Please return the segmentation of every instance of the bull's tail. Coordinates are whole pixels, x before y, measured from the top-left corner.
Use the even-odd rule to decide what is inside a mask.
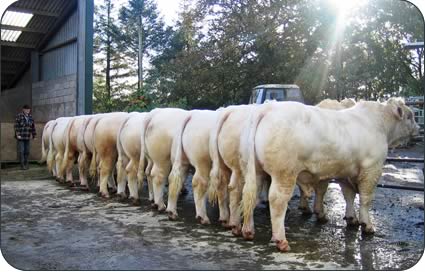
[[[217,199],[218,191],[219,186],[222,181],[220,168],[223,163],[219,153],[218,142],[218,136],[224,123],[230,115],[231,111],[225,111],[217,120],[216,124],[212,130],[210,135],[209,144],[209,150],[211,158],[212,163],[212,167],[210,173],[210,181],[208,191],[208,197],[211,204],[215,203]]]
[[[184,155],[182,139],[185,128],[187,124],[191,119],[191,115],[189,115],[184,120],[175,137],[174,142],[176,150],[175,153],[175,159],[174,159],[171,172],[169,176],[169,195],[171,199],[176,199],[182,187],[184,182],[183,175],[183,165]]]
[[[78,147],[82,149],[82,153],[79,154],[78,162],[79,168],[79,174],[81,178],[82,176],[86,177],[87,168],[88,164],[87,162],[88,158],[87,152],[87,148],[84,141],[84,136],[85,130],[88,124],[92,117],[91,116],[85,118],[81,126],[78,131],[77,139],[77,143],[81,145]]]
[[[69,122],[66,128],[64,138],[65,136],[65,149],[62,162],[59,169],[59,176],[63,176],[63,174],[67,167],[69,162],[69,158],[70,140],[70,134],[75,118],[72,118]]]
[[[97,125],[99,121],[102,118],[98,118],[95,122],[93,132],[92,138],[93,144],[92,143],[93,148],[92,157],[89,170],[89,173],[91,177],[95,177],[97,172],[97,161],[96,142],[96,133],[95,135]]]
[[[263,113],[256,114],[253,112],[250,119],[249,128],[246,132],[248,135],[246,150],[247,151],[245,159],[240,162],[245,163],[244,167],[245,171],[244,180],[245,178],[245,184],[243,188],[243,192],[241,204],[240,208],[243,214],[244,220],[244,225],[249,225],[250,219],[252,218],[253,214],[257,201],[257,195],[258,191],[256,178],[256,165],[255,161],[256,157],[255,152],[255,138],[257,130],[258,125],[264,115]]]
[[[117,181],[119,185],[125,178],[125,168],[123,158],[123,156],[125,156],[123,147],[121,141],[121,134],[123,129],[127,123],[130,117],[127,117],[125,121],[123,122],[118,130],[117,135],[117,143],[116,141],[118,157],[116,165],[117,175]]]
[[[42,148],[41,146],[42,156],[38,163],[41,164],[47,161],[47,155],[48,151],[46,151],[44,141],[44,139],[43,139],[47,132],[47,130],[51,125],[52,121],[48,121],[50,122],[47,122],[43,130],[43,133],[41,139],[42,140],[41,142]]]
[[[53,145],[53,133],[55,128],[57,124],[57,122],[55,121],[52,126],[51,132],[49,136],[49,150],[47,156],[47,165],[48,169],[52,174],[53,172],[53,166],[54,162],[55,152]]]
[[[147,113],[142,125],[141,132],[141,143],[140,156],[138,168],[137,177],[139,185],[143,183],[143,179],[145,174],[145,159],[146,153],[145,138],[146,132],[150,122],[152,119],[154,111],[151,111],[153,112]]]

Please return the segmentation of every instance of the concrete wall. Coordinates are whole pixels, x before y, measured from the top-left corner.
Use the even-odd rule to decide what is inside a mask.
[[[17,84],[15,88],[2,91],[1,93],[0,106],[0,121],[1,119],[0,131],[1,147],[0,145],[1,159],[3,161],[14,161],[18,160],[17,151],[17,142],[14,136],[14,123],[16,114],[22,110],[22,106],[25,104],[31,105],[31,73],[28,71]],[[35,119],[36,125],[37,139],[31,142],[30,156],[30,160],[40,160],[41,141],[40,141],[43,128],[45,123]]]
[[[0,132],[1,130],[1,136],[0,134],[1,140],[1,161],[19,161],[17,153],[17,141],[14,137],[14,123],[8,122],[2,122]],[[30,153],[29,160],[41,160],[41,137],[44,126],[44,123],[38,123],[35,120],[36,124],[36,129],[37,137],[35,140],[31,140],[30,147]]]
[[[1,94],[0,103],[0,122],[14,122],[16,114],[22,110],[22,106],[25,104],[31,105],[31,75],[29,71],[28,71],[17,84],[13,89],[2,90]]]
[[[32,84],[32,94],[33,116],[36,122],[41,122],[45,123],[50,120],[60,117],[76,115],[76,104],[77,82],[76,73],[71,75],[65,76],[55,79],[37,82]]]

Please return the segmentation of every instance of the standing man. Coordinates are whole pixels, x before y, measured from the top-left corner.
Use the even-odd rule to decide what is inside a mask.
[[[34,121],[30,113],[32,111],[28,105],[23,105],[22,112],[17,114],[15,124],[15,137],[18,141],[18,150],[21,167],[22,170],[28,170],[28,160],[30,149],[30,139],[32,135],[33,140],[36,136],[36,133]]]

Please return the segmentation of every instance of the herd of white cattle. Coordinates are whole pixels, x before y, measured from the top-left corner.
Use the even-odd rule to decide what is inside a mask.
[[[185,110],[174,108],[159,108],[147,113],[135,112],[129,113],[119,112],[71,117],[61,117],[46,124],[43,131],[42,146],[42,161],[47,161],[48,170],[61,182],[73,182],[72,169],[77,158],[81,186],[88,186],[88,174],[98,181],[100,196],[109,198],[108,184],[120,197],[127,198],[126,189],[128,183],[129,198],[139,204],[139,195],[145,176],[148,184],[149,198],[153,207],[161,211],[166,210],[171,220],[177,218],[177,200],[191,165],[195,170],[192,180],[193,195],[196,208],[196,218],[203,224],[210,223],[206,208],[208,198],[211,203],[218,202],[220,223],[246,239],[254,239],[254,224],[253,211],[264,191],[268,197],[272,227],[272,238],[280,251],[289,251],[289,246],[285,234],[284,219],[289,201],[297,184],[301,191],[300,208],[307,213],[311,213],[308,200],[315,191],[313,210],[319,220],[327,220],[323,200],[330,179],[338,179],[346,204],[345,218],[348,224],[361,224],[363,233],[374,233],[374,228],[369,216],[375,188],[380,177],[388,150],[418,134],[419,128],[415,122],[412,110],[399,98],[391,98],[385,102],[344,100],[340,102],[328,99],[313,107],[295,102],[271,102],[260,105],[247,105],[231,106],[214,111],[206,110]],[[359,220],[354,209],[355,194],[359,194]],[[168,179],[168,202],[164,203],[164,189]],[[116,168],[116,183],[113,177]]]

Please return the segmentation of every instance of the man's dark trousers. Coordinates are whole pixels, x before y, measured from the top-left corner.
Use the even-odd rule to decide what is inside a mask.
[[[18,140],[18,149],[21,167],[23,169],[28,169],[28,160],[30,149],[30,140]]]

